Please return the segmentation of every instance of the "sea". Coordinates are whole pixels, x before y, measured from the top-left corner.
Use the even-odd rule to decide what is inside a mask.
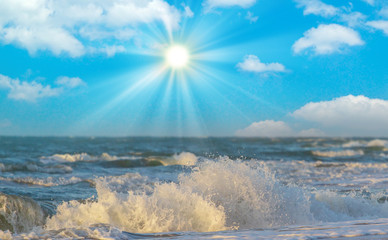
[[[0,239],[388,239],[388,138],[185,138],[129,137],[116,138],[94,137],[0,137]]]

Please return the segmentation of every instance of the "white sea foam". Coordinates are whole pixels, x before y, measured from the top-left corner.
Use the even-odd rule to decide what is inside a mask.
[[[153,232],[167,232],[194,231],[201,232],[231,229],[271,228],[291,225],[312,224],[322,221],[327,222],[365,218],[371,218],[388,217],[388,204],[379,204],[375,198],[369,200],[353,195],[342,196],[328,191],[318,191],[312,192],[299,187],[285,186],[278,181],[267,167],[256,162],[249,162],[233,161],[226,158],[215,161],[205,161],[198,163],[191,173],[180,175],[178,183],[159,183],[144,190],[133,191],[133,185],[126,189],[127,183],[134,181],[141,185],[146,181],[139,175],[129,175],[122,177],[97,179],[96,187],[98,196],[97,201],[92,200],[82,203],[75,201],[66,202],[59,206],[57,214],[47,220],[46,229],[51,230],[80,227],[87,228],[94,224],[108,224],[125,231],[142,233]]]
[[[4,231],[0,230],[0,239],[6,240],[10,240],[13,239],[12,233],[8,230]]]
[[[181,174],[177,183],[153,182],[137,173],[130,173],[120,176],[113,176],[96,179],[97,199],[91,199],[84,202],[75,201],[65,202],[58,207],[56,214],[48,219],[43,229],[21,235],[20,239],[24,238],[33,238],[33,233],[37,236],[65,237],[84,236],[99,238],[126,238],[121,231],[142,233],[161,232],[175,232],[190,231],[201,232],[225,230],[281,227],[293,225],[315,224],[321,222],[327,222],[362,219],[372,219],[388,217],[388,204],[376,201],[382,196],[370,196],[370,199],[365,199],[354,193],[343,195],[325,190],[311,190],[290,185],[289,178],[285,177],[288,181],[286,186],[277,179],[267,165],[256,161],[233,161],[227,158],[222,158],[215,161],[205,160],[198,162],[191,172],[186,174]],[[350,170],[363,171],[374,168],[388,167],[377,163],[371,167],[366,163],[333,163],[333,169],[342,169],[345,173]],[[285,171],[294,172],[293,168],[307,171],[313,168],[317,171],[326,169],[316,165],[319,163],[299,161],[301,162],[284,163]],[[33,226],[43,223],[35,222],[30,217],[28,226],[19,229],[29,229]],[[0,238],[9,238],[9,233],[0,231]],[[298,176],[304,176],[299,171]],[[24,212],[19,215],[25,216]],[[105,223],[108,230],[104,228]]]
[[[65,228],[51,231],[37,230],[33,232],[17,234],[12,234],[8,231],[4,232],[0,230],[0,239],[9,240],[42,239],[104,239],[108,240],[123,239],[178,239],[182,240],[203,239],[272,239],[276,240],[297,239],[388,239],[388,218],[381,218],[372,220],[358,220],[313,224],[315,225],[290,226],[282,228],[261,230],[262,229],[254,230],[256,229],[237,231],[226,231],[210,233],[191,232],[143,234],[135,234],[124,232],[119,229],[109,225],[98,224],[85,228],[80,227],[74,228]]]
[[[320,191],[315,194],[314,202],[312,201],[311,209],[312,209],[315,218],[322,221],[327,222],[343,221],[347,220],[375,218],[384,217],[388,217],[388,204],[380,204],[376,199],[372,200],[365,199],[358,197],[355,193],[345,196],[341,196],[333,192],[327,191]]]
[[[181,175],[180,180],[182,184],[189,186],[195,191],[208,198],[213,202],[223,207],[226,215],[226,226],[231,227],[236,227],[244,229],[257,227],[262,228],[274,227],[295,224],[304,224],[313,220],[308,208],[309,196],[301,189],[296,187],[286,186],[280,184],[270,170],[263,165],[258,165],[254,162],[250,162],[233,161],[227,158],[223,158],[216,161],[206,161],[202,163],[190,175]]]
[[[346,161],[326,162],[318,161],[314,162],[308,161],[265,161],[265,164],[275,172],[277,177],[280,181],[285,183],[292,182],[302,185],[306,188],[317,189],[325,189],[329,188],[333,190],[346,190],[359,189],[362,187],[370,188],[371,190],[380,191],[385,188],[388,183],[383,180],[387,177],[388,163],[384,162],[376,163],[378,162],[350,162]]]
[[[133,238],[128,236],[128,233],[120,231],[119,229],[109,225],[97,224],[91,226],[87,228],[75,227],[77,228],[64,228],[56,230],[47,231],[39,227],[35,228],[32,232],[20,233],[12,234],[9,230],[5,231],[0,230],[0,240],[15,240],[38,239],[94,239],[114,240],[119,239],[131,239]]]
[[[74,154],[55,154],[51,156],[45,157],[41,157],[41,162],[45,163],[56,162],[68,162],[89,161],[96,161],[100,160],[107,161],[112,161],[120,159],[122,159],[118,157],[109,155],[108,153],[104,153],[99,156],[93,156],[86,153],[79,153]]]
[[[173,155],[172,158],[167,158],[162,160],[163,165],[176,165],[191,166],[195,165],[197,162],[197,157],[195,154],[188,152],[181,152],[183,153]]]
[[[154,189],[153,193],[149,195],[130,192],[125,194],[112,191],[108,188],[105,181],[100,181],[97,185],[98,201],[82,203],[75,201],[64,203],[58,207],[57,214],[48,220],[46,227],[48,229],[54,229],[80,227],[86,227],[98,223],[103,223],[112,225],[126,231],[139,232],[157,232],[180,231],[213,231],[225,229],[225,216],[222,207],[218,207],[212,202],[208,201],[198,194],[192,192],[190,189],[174,183],[164,184],[157,185]]]
[[[126,173],[125,175],[117,176],[113,176],[101,177],[94,180],[95,184],[103,183],[105,187],[111,191],[122,193],[126,193],[130,191],[136,194],[149,194],[153,192],[153,187],[155,183],[150,180],[146,177],[142,176],[138,173]]]
[[[331,157],[329,158],[338,157],[344,157],[359,156],[364,155],[364,151],[360,150],[354,151],[356,150],[343,150],[341,151],[312,151],[312,154],[316,156],[325,157]]]
[[[300,188],[286,187],[276,181],[273,175],[265,168],[252,167],[245,163],[221,158],[218,162],[208,161],[199,164],[197,168],[189,175],[181,175],[179,183],[162,183],[155,186],[151,194],[137,194],[131,191],[127,193],[117,192],[108,187],[106,179],[97,182],[98,202],[92,201],[85,203],[74,201],[64,203],[58,207],[58,213],[47,221],[47,229],[57,229],[61,227],[69,228],[79,226],[87,227],[92,224],[99,223],[110,224],[124,230],[134,232],[201,231],[215,231],[236,228],[271,227],[293,224],[304,224],[312,221],[313,219],[309,209],[308,198]]]
[[[388,142],[387,140],[375,139],[376,140],[369,141],[367,144],[368,147],[388,147]]]
[[[179,154],[176,154],[172,157],[176,160],[177,164],[181,165],[192,166],[196,164],[197,162],[197,158],[193,153],[187,152],[183,152]]]
[[[352,140],[350,141],[343,144],[342,143],[342,147],[348,148],[357,147],[362,147],[366,146],[367,142],[365,141]]]

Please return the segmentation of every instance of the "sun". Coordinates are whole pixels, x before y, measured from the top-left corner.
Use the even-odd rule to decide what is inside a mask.
[[[189,52],[186,47],[179,45],[173,45],[167,49],[165,57],[166,57],[166,61],[169,66],[173,68],[181,68],[185,67],[188,63],[190,58],[190,56]]]

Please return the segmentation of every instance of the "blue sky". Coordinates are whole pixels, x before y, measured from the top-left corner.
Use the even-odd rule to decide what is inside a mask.
[[[214,0],[192,1],[138,0],[89,1],[63,0],[3,0],[0,4],[0,135],[77,136],[250,136],[388,136],[388,2],[384,0],[355,0],[351,1],[333,0],[291,0],[281,1],[259,0]],[[189,65],[177,70],[165,63],[165,51],[176,44],[186,47],[190,54]]]

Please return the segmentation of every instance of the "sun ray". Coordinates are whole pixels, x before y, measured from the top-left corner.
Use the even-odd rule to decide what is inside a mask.
[[[243,102],[234,102],[233,96],[239,95],[256,102],[261,106],[273,106],[259,96],[237,85],[231,81],[236,77],[221,71],[228,65],[235,65],[231,59],[241,58],[241,42],[228,41],[237,37],[238,32],[231,33],[220,31],[217,26],[228,20],[223,18],[210,27],[203,28],[203,23],[186,23],[181,26],[189,26],[190,31],[185,27],[173,33],[168,30],[161,30],[159,26],[151,24],[147,26],[148,30],[145,34],[145,42],[139,49],[134,51],[139,57],[146,56],[160,60],[158,65],[140,70],[137,75],[132,75],[131,77],[146,75],[137,81],[133,81],[121,90],[119,94],[108,101],[99,109],[84,119],[105,119],[108,115],[117,116],[123,116],[123,112],[133,109],[129,119],[128,129],[134,128],[137,124],[143,126],[143,130],[137,129],[133,132],[143,131],[149,134],[175,135],[179,136],[194,135],[209,135],[209,125],[222,120],[224,113],[218,111],[219,115],[215,119],[203,114],[203,108],[216,110],[219,106],[205,102],[201,99],[211,99],[215,102],[221,101],[229,109],[227,113],[237,119],[242,119],[246,122],[252,122],[251,116],[247,116],[241,109]],[[221,44],[226,38],[229,45]],[[168,133],[163,129],[171,129]],[[276,110],[284,112],[282,108]]]
[[[184,109],[188,109],[191,110],[190,119],[193,119],[193,123],[197,125],[196,127],[197,131],[194,135],[199,136],[207,136],[209,133],[208,129],[205,123],[202,115],[198,108],[196,101],[195,103],[195,99],[192,95],[192,92],[190,91],[189,82],[185,74],[181,73],[179,77],[183,79],[182,84],[182,91],[184,94],[185,98],[186,108]]]
[[[270,107],[281,113],[286,113],[288,112],[284,109],[279,107],[274,106],[274,105],[267,101],[266,101],[258,96],[251,93],[245,90],[229,81],[227,81],[223,78],[219,76],[222,76],[222,73],[218,72],[217,71],[216,69],[212,68],[211,69],[202,64],[198,64],[193,66],[194,70],[195,71],[203,74],[214,80],[216,80],[227,86],[231,89],[236,90],[243,94],[245,96],[262,104]],[[232,78],[234,77],[230,76],[226,79],[234,79]]]

